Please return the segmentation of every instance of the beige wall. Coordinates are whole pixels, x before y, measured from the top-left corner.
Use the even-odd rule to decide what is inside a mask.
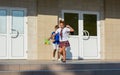
[[[48,0],[0,0],[0,7],[12,7],[27,8],[28,13],[27,11],[28,29],[28,58],[31,59],[37,59],[46,60],[50,60],[52,56],[52,45],[44,45],[44,39],[49,37],[49,36],[54,29],[54,27],[58,22],[58,18],[61,17],[61,10],[71,10],[88,11],[96,11],[100,13],[100,39],[101,59],[120,59],[120,58],[117,57],[120,57],[120,45],[119,47],[120,42],[119,37],[120,39],[119,31],[120,33],[120,28],[119,30],[120,24],[120,4],[120,0],[82,0],[50,0],[52,1]]]
[[[86,11],[96,11],[100,13],[101,30],[101,34],[105,33],[104,32],[104,14],[103,16],[104,12],[104,8],[103,10],[104,5],[104,3],[103,5],[104,0],[90,0],[92,1],[88,0],[73,0],[75,1],[71,0],[50,0],[52,1],[48,0],[38,0],[38,23],[37,21],[38,25],[38,42],[39,40],[38,45],[38,58],[44,60],[50,60],[52,56],[52,46],[50,45],[44,45],[44,39],[49,37],[49,36],[54,29],[53,29],[56,24],[57,24],[58,18],[62,16],[61,13],[62,10],[71,10]],[[104,46],[103,48],[102,44],[103,46],[102,42],[103,43],[105,42],[101,41],[101,53],[103,59]],[[103,36],[104,37],[103,35],[101,38],[102,39],[100,40],[104,40]]]
[[[51,33],[54,29],[54,27],[57,23],[58,15],[58,8],[57,4],[58,6],[57,2],[58,4],[57,0],[52,0],[50,3],[50,0],[38,0],[38,42],[39,40],[38,45],[38,52],[39,56],[38,54],[39,59],[43,60],[47,60],[51,59],[52,55],[52,52],[53,50],[51,45],[45,45],[44,43],[44,39],[50,37]]]
[[[38,58],[37,55],[37,24],[36,9],[36,0],[0,0],[0,7],[8,7],[17,8],[15,7],[22,8],[27,8],[27,19],[28,23],[27,21],[28,29],[27,27],[28,31],[27,29],[28,33],[27,32],[28,40],[28,59],[37,59]]]
[[[59,0],[59,7],[62,11],[62,9],[69,10],[74,10],[87,11],[99,11],[100,9],[101,1],[103,0],[90,0],[92,1],[86,0],[73,0],[75,1],[71,0],[67,1],[69,0]]]
[[[106,17],[105,22],[105,58],[108,59],[112,59],[117,60],[115,59],[120,59],[119,56],[120,58],[120,38],[119,40],[120,36],[120,0],[105,0],[105,19]]]

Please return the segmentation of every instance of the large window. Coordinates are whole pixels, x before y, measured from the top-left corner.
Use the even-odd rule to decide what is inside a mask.
[[[64,13],[64,20],[66,25],[68,24],[75,30],[72,34],[71,32],[71,35],[78,35],[78,22],[79,16],[78,18],[78,13]]]
[[[90,36],[97,36],[97,15],[91,14],[85,14],[83,15],[83,19],[84,23],[83,21],[84,25],[84,30],[87,30],[89,32]]]
[[[4,34],[7,33],[7,11],[5,10],[0,10],[0,34]]]
[[[19,31],[20,34],[24,34],[24,11],[22,10],[13,10],[12,13],[12,28],[18,31]],[[15,33],[14,30],[13,33]]]

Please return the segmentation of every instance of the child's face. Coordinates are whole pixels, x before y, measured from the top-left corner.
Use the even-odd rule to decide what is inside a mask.
[[[64,28],[64,24],[62,23],[60,23],[60,28]]]

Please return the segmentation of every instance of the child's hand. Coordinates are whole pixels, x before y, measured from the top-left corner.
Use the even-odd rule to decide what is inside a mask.
[[[52,39],[50,38],[46,39],[48,40]]]
[[[70,28],[70,25],[66,25],[67,28]]]

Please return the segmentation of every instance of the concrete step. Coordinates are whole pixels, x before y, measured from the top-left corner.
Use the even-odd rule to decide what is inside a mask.
[[[10,62],[6,61],[8,62],[0,62],[0,75],[120,75],[120,63],[118,62],[111,62],[113,63],[104,62],[100,63],[102,62],[82,62],[82,61],[78,63],[79,62],[73,63],[74,62],[70,63],[67,62],[66,64],[60,63],[62,62],[58,63],[53,62],[55,61],[49,62],[45,63],[47,62],[38,63],[40,62]]]
[[[0,75],[120,75],[120,70],[98,70],[96,71],[86,70],[82,71],[84,70],[80,70],[74,71],[76,70],[73,70],[69,71],[2,71],[1,70]]]
[[[96,63],[92,64],[0,64],[0,71],[66,71],[77,70],[75,71],[80,70],[120,70],[120,63],[103,63],[105,64],[101,63],[103,64],[99,63],[95,64]]]

